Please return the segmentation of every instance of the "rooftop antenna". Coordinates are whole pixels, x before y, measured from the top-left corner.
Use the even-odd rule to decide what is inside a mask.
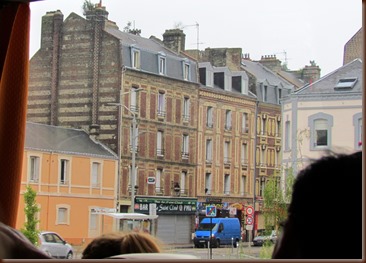
[[[199,40],[199,25],[197,21],[195,24],[189,25],[184,25],[179,28],[181,29],[185,29],[183,28],[195,26],[197,31],[197,43],[196,41],[197,49],[197,58],[198,60],[199,46],[200,44],[204,44],[202,43],[200,43]]]

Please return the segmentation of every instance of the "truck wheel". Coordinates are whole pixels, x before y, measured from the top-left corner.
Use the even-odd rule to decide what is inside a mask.
[[[239,242],[240,241],[236,240],[233,245],[234,248],[237,248],[239,246]]]

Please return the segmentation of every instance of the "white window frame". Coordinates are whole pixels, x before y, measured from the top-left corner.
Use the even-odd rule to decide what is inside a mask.
[[[166,112],[165,99],[165,93],[163,92],[158,92],[158,106],[157,113],[159,117],[165,117]]]
[[[91,187],[94,188],[99,188],[101,187],[102,175],[102,166],[101,162],[93,161],[91,163]]]
[[[182,139],[182,158],[184,159],[188,159],[189,157],[189,135],[187,134],[183,134]]]
[[[213,194],[212,193],[212,174],[210,173],[206,173],[205,176],[205,188],[209,189],[208,190],[206,194],[209,195]]]
[[[166,55],[163,53],[159,53],[158,58],[158,66],[159,74],[162,75],[166,75]]]
[[[225,130],[231,130],[232,128],[232,111],[228,109],[227,109],[225,113]]]
[[[89,220],[88,231],[93,233],[93,236],[99,234],[100,224],[100,218],[99,214],[95,213],[95,208],[90,208],[89,213]]]
[[[138,112],[138,90],[137,92],[138,88],[137,87],[133,87],[131,88],[130,97],[130,110],[133,112]]]
[[[69,158],[60,158],[59,163],[59,183],[63,185],[68,185],[70,180],[71,166],[71,162]]]
[[[224,164],[230,164],[231,162],[230,145],[230,141],[224,141]]]
[[[246,184],[246,176],[244,175],[243,174],[240,178],[240,195],[243,196],[245,195],[246,191],[245,192]]]
[[[308,124],[310,128],[310,150],[322,150],[327,149],[331,146],[332,136],[333,117],[331,115],[320,112],[309,116],[308,123]],[[318,126],[322,126],[324,127],[319,127],[325,129],[327,134],[325,135],[327,136],[326,141],[326,145],[318,145],[317,142],[317,131],[320,130]]]
[[[249,114],[247,112],[243,112],[242,115],[242,132],[244,133],[248,133],[249,131],[249,122],[248,118]]]
[[[213,142],[211,138],[207,138],[209,139],[206,139],[206,163],[212,163],[213,157]]]
[[[159,130],[157,132],[157,156],[164,156],[164,151],[163,140],[164,136],[163,131]]]
[[[155,192],[158,193],[163,193],[161,185],[161,181],[163,172],[163,169],[159,168],[156,170],[155,187]]]
[[[34,155],[33,154],[29,156],[29,166],[28,181],[31,183],[38,183],[40,180],[40,171],[41,167],[40,162],[41,164],[41,160],[40,156]]]
[[[213,128],[213,108],[212,106],[208,106],[207,109],[207,115],[206,126],[210,128]]]
[[[181,194],[187,194],[188,190],[187,192],[186,186],[187,176],[188,176],[187,171],[182,171],[181,173],[180,184],[180,188]]]
[[[56,205],[56,220],[55,224],[58,225],[70,225],[70,205],[64,204],[60,204]]]
[[[135,48],[131,48],[131,64],[132,68],[136,69],[140,69],[141,67],[141,54],[140,50],[139,50]]]
[[[247,165],[248,163],[248,147],[247,143],[242,143],[241,148],[241,164],[243,165]]]
[[[182,65],[183,71],[183,80],[190,81],[191,79],[190,64],[187,62],[183,61]]]
[[[261,118],[262,122],[261,120],[261,134],[265,136],[266,134],[267,136],[266,130],[267,118]]]
[[[224,195],[230,195],[231,186],[231,182],[229,181],[231,181],[230,174],[224,174]]]
[[[190,117],[190,99],[188,97],[184,97],[183,100],[183,121],[189,121]]]
[[[261,153],[260,160],[260,165],[261,167],[265,167],[267,166],[266,161],[266,155],[267,149],[262,149],[261,147],[260,152]]]

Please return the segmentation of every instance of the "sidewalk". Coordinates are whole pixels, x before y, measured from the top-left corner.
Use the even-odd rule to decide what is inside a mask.
[[[163,247],[168,250],[177,249],[194,248],[194,244],[192,243],[188,243],[190,244],[167,244]],[[244,247],[249,247],[249,242],[242,242],[238,245]],[[253,245],[252,241],[251,243],[250,241],[251,245],[252,247]]]

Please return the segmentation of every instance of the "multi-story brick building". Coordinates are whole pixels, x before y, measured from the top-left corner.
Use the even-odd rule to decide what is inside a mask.
[[[61,11],[48,12],[42,19],[41,47],[31,59],[30,64],[29,97],[27,117],[29,121],[60,126],[84,129],[98,140],[104,143],[120,155],[119,194],[117,209],[122,212],[132,211],[131,189],[136,196],[133,211],[147,213],[151,212],[148,204],[153,203],[157,206],[156,212],[159,216],[157,226],[157,236],[167,243],[179,243],[190,242],[196,205],[195,181],[196,175],[198,90],[196,62],[188,57],[168,49],[159,41],[120,31],[116,25],[107,19],[108,13],[104,7],[97,6],[94,10],[87,12],[86,19],[72,12],[64,21]],[[137,126],[133,135],[131,126],[133,120],[137,120]],[[131,182],[132,170],[135,171],[136,182]],[[136,147],[131,148],[133,139]],[[166,34],[167,39],[172,36]],[[135,162],[135,169],[131,168]]]
[[[343,66],[344,65],[352,61],[357,58],[362,59],[363,59],[363,28],[360,28],[347,42],[344,46],[343,62]]]
[[[199,66],[201,86],[199,92],[199,104],[198,147],[199,151],[197,165],[197,196],[199,203],[199,209],[202,215],[206,204],[214,203],[219,208],[220,216],[235,216],[239,218],[244,228],[244,207],[252,203],[254,184],[253,147],[255,138],[254,129],[256,98],[248,90],[248,77],[244,71],[232,71],[227,67],[216,67],[207,62],[200,62]]]
[[[219,200],[235,200],[235,196],[240,199],[238,203],[255,205],[254,223],[255,222],[254,230],[264,229],[264,222],[261,213],[261,206],[263,199],[263,192],[266,182],[270,176],[275,176],[280,184],[281,154],[281,112],[280,99],[302,84],[296,77],[290,75],[296,85],[288,81],[280,75],[280,62],[274,57],[267,57],[260,62],[251,60],[248,55],[243,56],[241,48],[208,48],[203,51],[190,50],[186,52],[192,55],[199,54],[200,82],[208,87],[200,90],[200,105],[215,105],[217,113],[224,115],[232,111],[232,130],[225,129],[226,121],[224,116],[221,120],[222,124],[214,127],[213,145],[225,144],[222,148],[215,148],[217,152],[223,152],[215,156],[221,156],[216,163],[221,163],[222,171],[218,169],[214,177],[217,182],[222,177],[221,187],[224,191],[224,195],[217,190],[211,194]],[[204,148],[202,156],[198,156],[197,187],[201,186],[204,181],[207,188],[207,178],[210,178],[210,170],[205,162]],[[201,132],[204,136],[200,137],[201,145],[205,144],[202,140],[208,140],[206,144],[210,144],[210,134],[204,126],[205,115],[209,108],[199,112],[199,137]],[[234,146],[229,147],[233,162],[225,167],[226,154],[225,147],[235,140]],[[234,187],[230,189],[230,194],[225,193],[225,179],[229,182],[229,178],[233,178]],[[240,185],[245,185],[247,192],[240,197],[234,194],[243,190]],[[236,79],[240,74],[246,77],[240,83]],[[248,166],[240,165],[248,159]],[[200,201],[200,189],[198,188],[197,195]],[[269,67],[263,66],[264,62],[268,62]],[[246,128],[243,124],[245,119],[248,124]],[[275,72],[268,67],[278,68]],[[207,177],[205,182],[203,178],[203,174]],[[213,76],[212,83],[211,81],[209,76]]]

